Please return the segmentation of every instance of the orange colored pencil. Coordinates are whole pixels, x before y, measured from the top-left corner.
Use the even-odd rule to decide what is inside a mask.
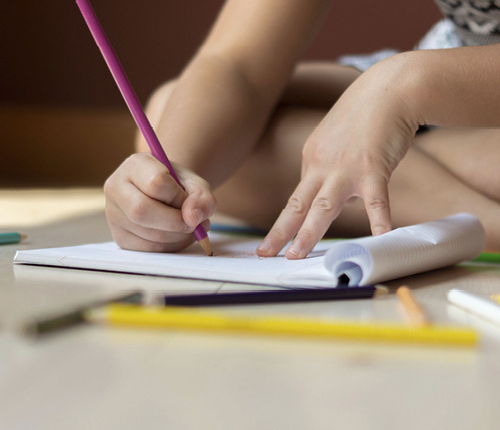
[[[418,304],[410,290],[407,286],[401,286],[397,289],[396,294],[406,311],[411,324],[417,327],[427,326],[430,324],[428,319],[425,313],[419,304]]]

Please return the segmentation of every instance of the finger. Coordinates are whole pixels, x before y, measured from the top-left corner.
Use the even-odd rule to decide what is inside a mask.
[[[290,247],[286,250],[285,255],[288,259],[300,259],[305,258],[322,238],[330,226],[333,221],[339,214],[346,200],[346,193],[342,189],[347,187],[337,185],[337,188],[328,187],[324,186],[319,192],[312,202],[310,209],[304,221]]]
[[[112,204],[121,211],[130,222],[138,226],[170,232],[187,233],[192,232],[192,227],[185,223],[180,210],[169,206],[161,202],[146,195],[133,184],[128,181],[120,185],[120,192],[113,193],[113,198]],[[112,194],[113,190],[109,188],[114,186],[109,184],[107,192]]]
[[[118,207],[111,207],[111,205],[106,205],[106,211],[107,219],[112,231],[116,228],[121,228],[147,240],[157,242],[178,242],[184,240],[186,236],[192,235],[194,228],[185,226],[189,228],[184,231],[179,232],[154,228],[141,225],[134,222]]]
[[[187,193],[187,197],[184,202],[181,209],[183,218],[186,223],[191,226],[194,227],[211,217],[215,212],[217,207],[217,203],[214,195],[208,182],[193,173],[189,171],[184,171],[181,178]]]
[[[365,206],[370,223],[370,227],[373,235],[376,236],[387,232],[391,230],[391,220],[389,198],[387,180],[382,176],[371,176],[362,183],[361,190],[361,197],[363,198]]]
[[[167,167],[153,157],[151,154],[144,153],[138,154],[134,157],[129,157],[124,164],[127,163],[125,167],[130,174],[128,179],[142,192],[153,199],[163,202],[168,205],[176,208],[180,208],[187,197],[187,192],[177,182],[171,175]]]
[[[136,234],[133,232],[120,227],[117,227],[113,232],[113,237],[116,243],[123,249],[148,252],[173,252],[185,248],[195,241],[194,236],[192,235],[184,235],[182,239],[171,242],[166,242],[151,240]]]
[[[177,251],[186,247],[194,242],[194,235],[191,233],[182,234],[147,228],[134,224],[127,219],[121,211],[117,211],[112,217],[108,215],[110,227],[114,240],[122,248],[127,249],[140,250],[154,252],[168,252]],[[206,221],[202,224],[207,232],[210,228],[210,222]]]
[[[289,199],[286,206],[271,229],[257,249],[258,256],[267,257],[276,256],[283,248],[295,235],[304,221],[313,199],[319,187],[316,181],[301,181],[292,195]]]

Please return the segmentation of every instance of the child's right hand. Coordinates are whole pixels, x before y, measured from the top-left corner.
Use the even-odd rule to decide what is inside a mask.
[[[201,223],[207,231],[210,225],[208,218],[216,211],[216,201],[208,182],[182,166],[174,164],[175,171],[185,189],[179,186],[165,166],[148,153],[139,153],[131,156],[109,177],[104,186],[106,198],[106,216],[114,239],[120,248],[154,252],[172,252],[180,250],[194,242],[193,230]]]

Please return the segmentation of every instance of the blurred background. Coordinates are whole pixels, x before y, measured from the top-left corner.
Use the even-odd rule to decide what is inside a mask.
[[[74,0],[43,1],[17,0],[0,2],[0,187],[47,187],[100,186],[118,165],[133,151],[134,123],[76,5]],[[220,0],[93,0],[92,4],[140,100],[144,105],[149,94],[161,83],[178,75],[204,38],[224,1]],[[441,16],[431,0],[425,1],[405,0],[378,2],[371,0],[337,0],[316,39],[306,54],[306,60],[333,60],[340,55],[350,53],[363,53],[387,47],[410,50],[418,40]]]

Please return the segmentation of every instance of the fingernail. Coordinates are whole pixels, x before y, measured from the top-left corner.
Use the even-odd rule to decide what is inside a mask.
[[[389,228],[384,226],[375,226],[373,230],[373,236],[378,236],[387,232],[391,230],[389,226]]]
[[[199,224],[201,222],[202,218],[202,213],[200,209],[193,209],[192,212],[195,218],[196,223]]]
[[[292,255],[297,258],[301,258],[301,254],[302,250],[298,245],[294,244],[293,244],[288,248],[287,253]]]
[[[264,253],[268,253],[270,251],[271,247],[271,246],[268,242],[264,241],[258,246],[257,250]]]

